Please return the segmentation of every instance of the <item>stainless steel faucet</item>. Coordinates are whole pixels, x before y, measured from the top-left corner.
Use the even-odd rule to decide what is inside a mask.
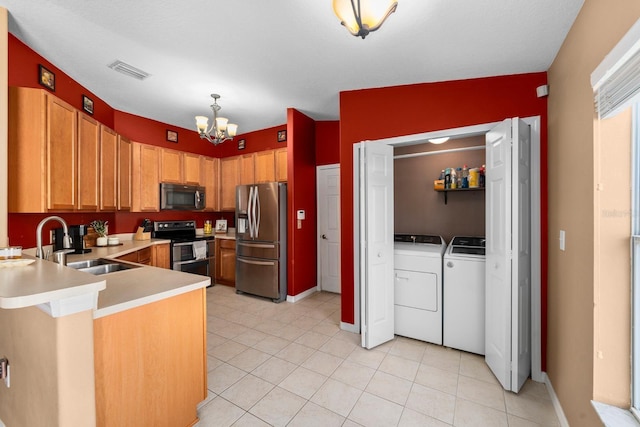
[[[44,259],[42,247],[42,230],[44,225],[51,220],[56,220],[62,225],[64,233],[63,244],[64,249],[71,248],[70,238],[69,236],[67,223],[64,220],[64,219],[58,216],[50,216],[45,218],[38,224],[36,232],[37,246],[36,253],[36,257]]]

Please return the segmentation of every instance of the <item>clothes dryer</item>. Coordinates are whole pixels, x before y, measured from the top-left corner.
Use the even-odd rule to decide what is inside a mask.
[[[447,247],[441,236],[397,234],[394,237],[394,261],[395,265],[394,278],[394,312],[395,334],[442,345],[443,298],[442,289],[442,256]]]

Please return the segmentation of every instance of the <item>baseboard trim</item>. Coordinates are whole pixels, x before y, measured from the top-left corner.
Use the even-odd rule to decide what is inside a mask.
[[[565,415],[558,398],[553,388],[551,381],[546,372],[542,372],[542,377],[543,375],[545,385],[550,396],[557,416],[560,423],[561,427],[570,427],[569,423]]]
[[[359,334],[360,332],[359,328],[357,328],[357,326],[353,324],[342,322],[340,322],[340,329],[343,330],[353,333]]]
[[[294,303],[303,299],[317,292],[318,292],[318,288],[319,287],[315,286],[301,293],[294,296],[288,295],[287,296],[286,301],[292,303]]]

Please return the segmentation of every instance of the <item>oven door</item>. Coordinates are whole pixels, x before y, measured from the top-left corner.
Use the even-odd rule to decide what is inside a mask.
[[[199,260],[195,260],[174,262],[172,268],[174,270],[206,276],[209,276],[209,259],[201,259]]]

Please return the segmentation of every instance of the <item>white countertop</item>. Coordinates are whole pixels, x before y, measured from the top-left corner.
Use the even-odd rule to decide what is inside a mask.
[[[96,276],[74,270],[49,261],[45,261],[28,255],[22,255],[26,259],[32,259],[36,261],[28,266],[5,268],[0,268],[0,308],[7,309],[19,308],[44,304],[51,301],[76,297],[82,294],[101,291],[106,288],[106,281],[104,276]]]
[[[0,269],[0,308],[18,308],[32,306],[37,306],[55,317],[69,314],[86,309],[94,308],[94,318],[98,318],[205,287],[210,284],[210,277],[147,266],[97,276],[36,258],[33,264],[26,266]],[[115,258],[156,244],[169,243],[168,240],[151,239],[142,241],[122,240],[122,245],[107,247],[93,247],[91,253],[68,256],[68,262],[86,259],[105,258]],[[27,251],[22,253],[24,258],[32,258]],[[70,309],[66,308],[69,301],[76,306]],[[92,307],[85,307],[86,303],[91,303]]]

